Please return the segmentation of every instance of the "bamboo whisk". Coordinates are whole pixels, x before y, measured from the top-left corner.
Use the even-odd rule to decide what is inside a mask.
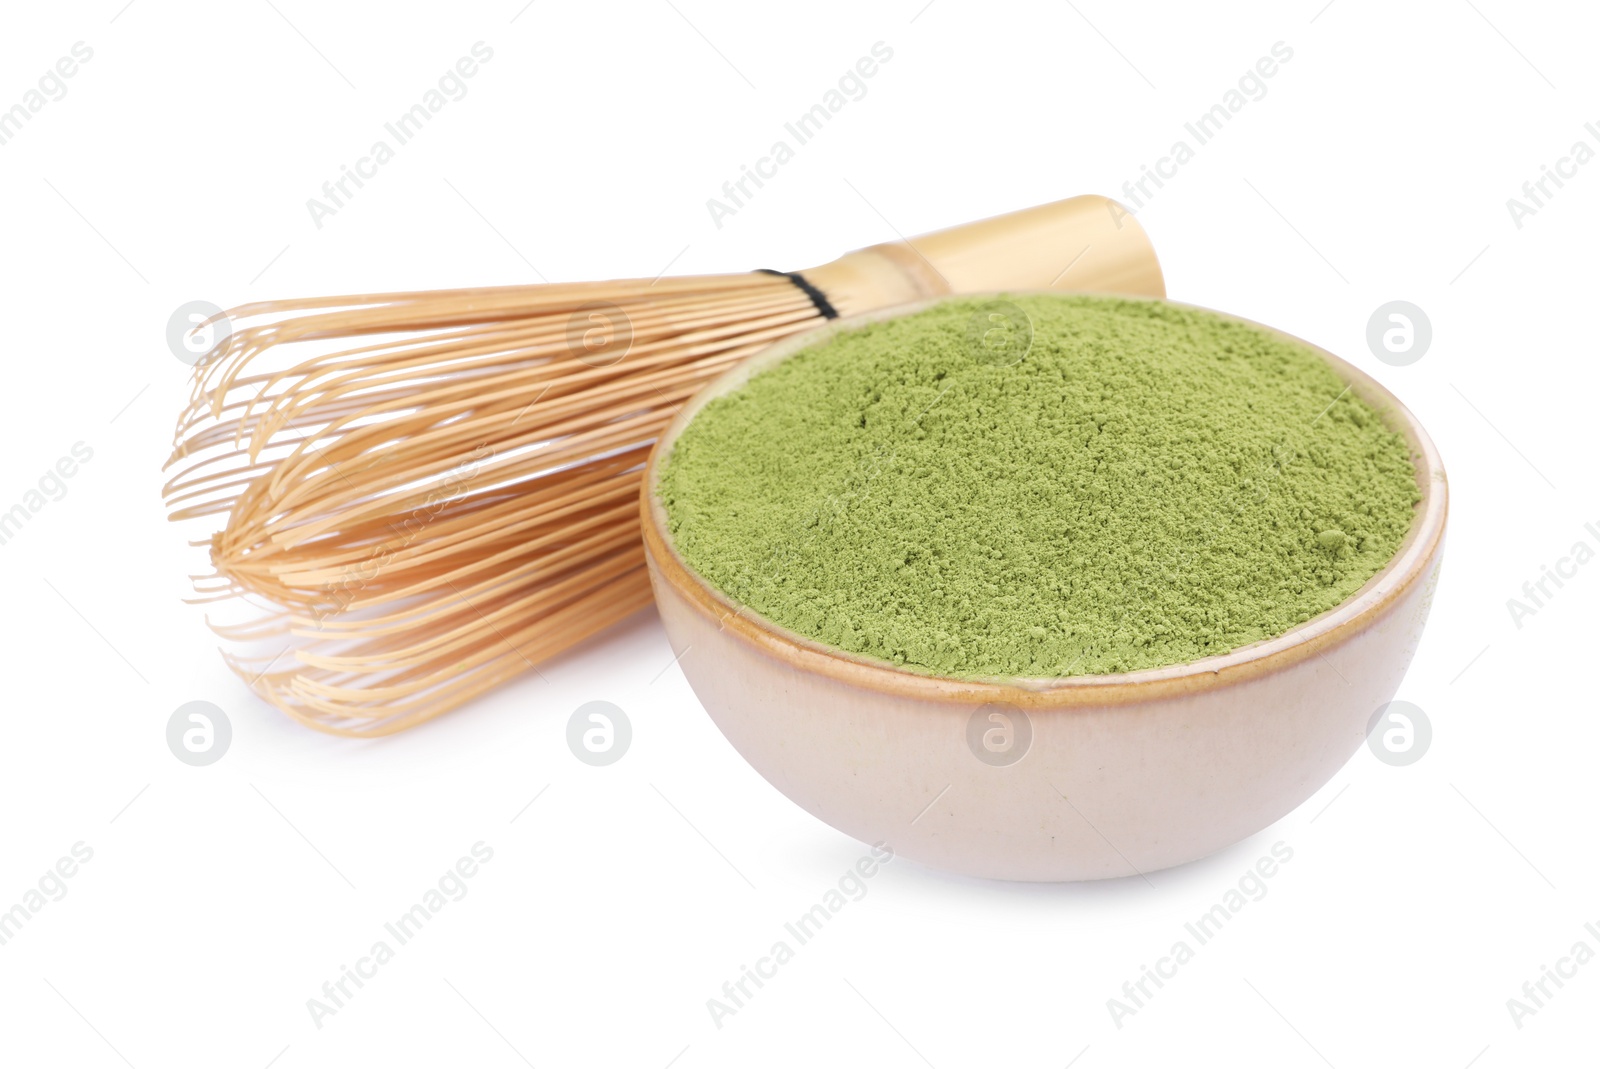
[[[795,277],[765,273],[314,298],[249,304],[227,313],[234,328],[197,367],[191,399],[178,421],[165,494],[172,520],[223,519],[207,542],[214,574],[194,577],[198,602],[232,601],[251,606],[247,619],[211,625],[233,648],[223,655],[260,696],[306,725],[344,735],[382,735],[423,723],[585,640],[650,603],[640,538],[637,501],[642,464],[657,433],[707,380],[771,343],[825,320],[947,293],[1050,287],[1163,296],[1161,273],[1141,228],[1111,201],[1079,197],[903,242],[870,247]]]

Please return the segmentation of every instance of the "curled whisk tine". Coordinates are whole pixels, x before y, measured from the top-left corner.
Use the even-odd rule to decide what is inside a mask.
[[[189,403],[179,415],[164,493],[172,519],[217,524],[205,540],[214,570],[193,580],[230,666],[257,694],[303,724],[338,735],[378,736],[421,724],[547,661],[650,604],[651,597],[638,530],[637,485],[650,444],[678,407],[713,376],[776,339],[810,327],[821,319],[811,300],[782,276],[737,275],[258,302],[225,313],[234,328],[196,369]],[[574,345],[592,305],[606,309],[630,340],[620,353]]]

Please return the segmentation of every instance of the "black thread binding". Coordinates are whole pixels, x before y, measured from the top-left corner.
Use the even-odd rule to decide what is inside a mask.
[[[759,269],[759,273],[764,273],[786,278],[808,296],[821,315],[828,319],[838,318],[838,313],[826,296],[800,273],[779,271],[771,269]]]

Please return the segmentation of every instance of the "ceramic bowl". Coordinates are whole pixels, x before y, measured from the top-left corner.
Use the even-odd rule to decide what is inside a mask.
[[[1272,639],[1191,663],[1118,674],[1048,679],[961,680],[920,674],[831,647],[778,626],[723,596],[687,566],[674,548],[657,488],[661,464],[684,428],[709,400],[739,388],[749,377],[840,331],[932,306],[930,301],[841,320],[770,347],[707,386],[677,415],[650,455],[641,500],[644,540],[656,603],[682,670],[710,716],[739,753],[775,787],[817,818],[864,843],[887,843],[899,856],[961,874],[1013,880],[1071,881],[1143,874],[1206,856],[1266,828],[1308,799],[1362,746],[1375,711],[1392,699],[1419,642],[1438,575],[1447,513],[1447,484],[1438,452],[1414,417],[1378,383],[1330,353],[1309,345],[1411,444],[1422,498],[1409,533],[1389,565],[1340,605]]]

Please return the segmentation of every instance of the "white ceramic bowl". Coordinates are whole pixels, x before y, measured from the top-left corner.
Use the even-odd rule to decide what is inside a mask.
[[[645,545],[657,606],[681,668],[709,714],[737,750],[774,786],[821,820],[865,843],[887,842],[902,857],[968,875],[1034,881],[1083,880],[1144,873],[1196,859],[1243,839],[1283,817],[1317,791],[1362,746],[1371,716],[1395,694],[1422,632],[1440,565],[1447,510],[1447,485],[1440,458],[1423,429],[1394,397],[1358,369],[1306,342],[1412,445],[1422,497],[1410,532],[1388,566],[1343,603],[1276,638],[1193,663],[1112,675],[976,681],[932,677],[841,651],[778,626],[728,599],[690,569],[674,549],[657,492],[660,465],[683,429],[710,399],[738,388],[752,375],[839,331],[932,306],[932,300],[840,321],[778,343],[707,386],[676,417],[651,454],[641,499]]]

